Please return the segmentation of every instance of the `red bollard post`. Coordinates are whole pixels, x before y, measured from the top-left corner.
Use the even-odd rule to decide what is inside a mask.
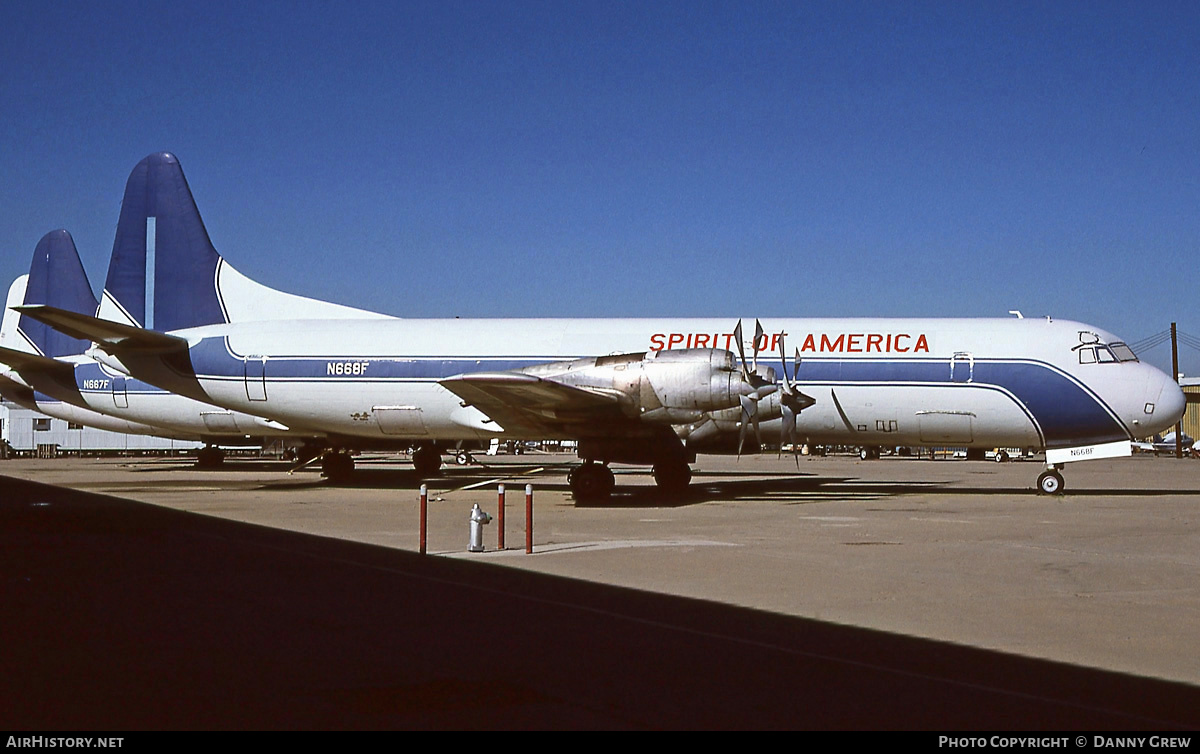
[[[420,554],[426,554],[427,511],[427,504],[428,498],[426,485],[422,484],[420,488],[420,535],[419,550]]]
[[[498,550],[505,550],[505,486],[501,483],[498,487]]]
[[[527,484],[525,489],[526,507],[526,554],[532,554],[533,550],[533,489],[531,484]]]

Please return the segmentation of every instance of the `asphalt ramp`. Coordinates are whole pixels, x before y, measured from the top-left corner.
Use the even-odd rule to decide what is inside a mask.
[[[764,612],[234,522],[0,476],[0,727],[11,730],[266,729],[985,729],[1193,729],[1200,726],[1200,691],[1197,687]]]

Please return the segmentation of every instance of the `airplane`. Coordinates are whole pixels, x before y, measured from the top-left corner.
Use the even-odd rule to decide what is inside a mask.
[[[1141,452],[1149,452],[1155,455],[1165,454],[1174,454],[1176,450],[1176,433],[1172,431],[1160,437],[1156,435],[1149,441],[1133,442],[1133,450]],[[1194,439],[1185,433],[1181,433],[1180,447],[1183,453],[1189,454],[1194,444]]]
[[[202,441],[207,445],[198,452],[198,464],[204,467],[218,466],[224,457],[220,446],[261,444],[268,437],[293,437],[286,428],[255,416],[219,408],[165,391],[107,368],[83,354],[91,343],[66,336],[41,323],[18,314],[10,308],[5,313],[6,322],[0,337],[0,362],[9,367],[5,372],[14,401],[51,416],[114,431]],[[22,277],[10,289],[11,306],[45,304],[80,313],[92,315],[99,309],[70,233],[63,229],[49,232],[37,243],[28,275]]]
[[[413,463],[424,476],[437,470],[446,443],[500,439],[572,439],[583,462],[567,477],[577,499],[603,498],[613,490],[612,462],[651,465],[659,487],[672,492],[687,488],[696,452],[742,452],[751,425],[812,443],[874,446],[1034,447],[1047,450],[1047,466],[1036,483],[1043,494],[1062,492],[1064,463],[1131,454],[1131,441],[1173,425],[1183,413],[1181,388],[1163,372],[1141,361],[1118,337],[1085,323],[1050,319],[772,319],[747,342],[740,327],[715,319],[401,319],[384,316],[321,318],[323,303],[275,291],[236,272],[211,244],[176,157],[158,152],[140,162],[130,179],[99,318],[50,307],[18,307],[21,312],[74,337],[94,341],[90,354],[106,366],[176,393],[322,435],[332,446],[397,438],[418,444]],[[782,374],[757,362],[778,353]],[[796,348],[790,371],[785,340]]]
[[[14,371],[6,368],[0,370],[0,395],[17,405],[74,424],[84,425],[109,431],[130,434],[172,437],[165,430],[102,414],[37,392]],[[17,325],[20,315],[11,308],[23,304],[29,275],[20,275],[10,286],[6,300],[6,307],[0,327],[0,351],[5,344],[21,345],[23,338],[17,331]],[[172,439],[185,439],[180,436]]]

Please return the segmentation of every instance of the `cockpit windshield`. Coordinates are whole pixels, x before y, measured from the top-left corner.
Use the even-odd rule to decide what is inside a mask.
[[[1129,346],[1122,342],[1117,342],[1106,344],[1102,342],[1097,334],[1089,332],[1080,332],[1079,337],[1081,342],[1071,350],[1078,352],[1079,364],[1134,362],[1139,360]]]
[[[1138,361],[1137,357],[1132,350],[1127,344],[1118,342],[1109,344],[1109,348],[1114,354],[1118,361],[1124,362],[1127,361]]]

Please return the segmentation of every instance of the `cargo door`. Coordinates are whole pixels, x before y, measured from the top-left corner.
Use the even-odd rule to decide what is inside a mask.
[[[928,411],[917,413],[921,443],[953,445],[971,443],[973,439],[973,421],[974,415],[968,412],[945,412]]]
[[[424,424],[421,408],[413,406],[375,406],[372,410],[381,432],[386,435],[407,436],[420,436],[427,435],[428,431]]]

